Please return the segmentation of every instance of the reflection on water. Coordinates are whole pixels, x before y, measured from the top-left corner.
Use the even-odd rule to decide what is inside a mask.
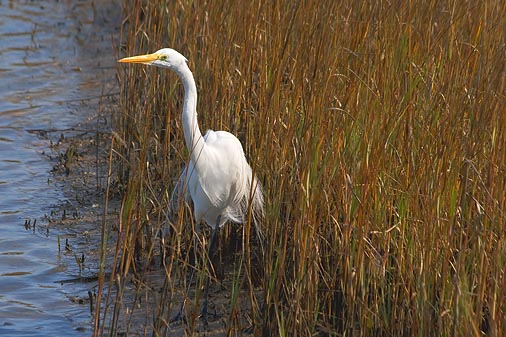
[[[64,279],[68,268],[67,261],[58,254],[58,245],[56,237],[26,230],[24,225],[25,219],[38,219],[39,223],[50,205],[56,204],[64,198],[51,181],[50,165],[41,154],[48,151],[48,141],[33,130],[62,130],[73,126],[87,114],[93,112],[104,89],[103,83],[115,81],[115,60],[111,41],[119,21],[121,5],[105,1],[0,1],[0,124],[0,336],[55,336],[90,335],[90,316],[88,305],[72,303],[69,293],[86,295],[88,290],[84,285],[61,285],[56,281]]]

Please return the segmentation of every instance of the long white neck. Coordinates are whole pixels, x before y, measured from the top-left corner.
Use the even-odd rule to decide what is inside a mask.
[[[182,82],[184,87],[184,101],[182,113],[182,119],[185,141],[187,147],[190,153],[190,157],[194,163],[197,163],[199,158],[202,154],[205,144],[205,142],[198,125],[196,108],[197,104],[197,91],[194,78],[186,63],[174,70],[176,71]]]

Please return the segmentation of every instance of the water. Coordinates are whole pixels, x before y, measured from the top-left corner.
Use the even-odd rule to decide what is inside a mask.
[[[49,211],[51,205],[59,204],[65,198],[61,190],[52,181],[51,164],[43,154],[50,152],[48,138],[40,136],[43,129],[55,137],[60,135],[58,130],[65,130],[72,127],[96,108],[100,96],[115,79],[115,58],[112,46],[112,38],[117,35],[121,5],[110,1],[0,1],[0,107],[0,336],[89,336],[91,332],[91,317],[88,305],[75,303],[71,299],[76,294],[85,297],[91,285],[82,284],[62,284],[58,281],[69,277],[70,258],[58,254],[57,234],[24,229],[25,220],[34,219],[43,224],[43,215]]]

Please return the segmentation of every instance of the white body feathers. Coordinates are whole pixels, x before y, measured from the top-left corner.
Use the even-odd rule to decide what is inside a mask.
[[[210,227],[221,226],[228,221],[243,223],[247,221],[251,203],[251,219],[254,221],[259,237],[261,233],[258,226],[258,222],[263,215],[263,207],[264,203],[262,189],[246,160],[241,143],[234,135],[225,131],[215,131],[209,130],[203,137],[200,131],[197,120],[197,92],[194,78],[186,62],[186,58],[173,49],[164,48],[154,53],[152,59],[142,63],[168,68],[176,72],[184,85],[184,101],[182,114],[185,142],[190,154],[189,164],[183,170],[172,196],[171,204],[174,212],[174,206],[178,205],[183,196],[186,202],[190,196],[194,206],[194,214],[196,222],[205,221]]]

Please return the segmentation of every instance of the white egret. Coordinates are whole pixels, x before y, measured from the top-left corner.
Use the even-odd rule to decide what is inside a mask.
[[[165,68],[172,70],[178,75],[184,86],[184,100],[182,114],[182,120],[185,142],[190,154],[189,164],[183,169],[171,199],[171,205],[177,205],[182,197],[186,202],[190,196],[194,206],[194,216],[197,224],[204,221],[214,229],[208,251],[209,259],[213,252],[219,229],[228,221],[239,223],[245,223],[250,215],[262,244],[262,237],[258,222],[263,215],[264,200],[262,190],[257,178],[252,173],[252,169],[246,160],[242,146],[239,140],[229,132],[208,130],[203,137],[198,125],[196,108],[197,104],[197,91],[194,78],[187,64],[187,59],[177,51],[169,48],[163,48],[154,53],[124,58],[118,61],[125,63],[138,63]],[[207,288],[208,282],[206,282],[205,297],[203,311],[204,320],[206,320],[207,308]]]

